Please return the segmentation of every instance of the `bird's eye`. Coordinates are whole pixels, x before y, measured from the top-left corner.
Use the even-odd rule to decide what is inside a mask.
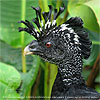
[[[46,43],[46,47],[49,47],[47,48],[51,47],[51,42],[47,42],[49,43]]]

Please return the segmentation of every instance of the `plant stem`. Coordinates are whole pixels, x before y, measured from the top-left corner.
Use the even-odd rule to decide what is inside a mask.
[[[92,41],[92,44],[100,45],[100,42],[98,41]]]
[[[24,48],[22,48],[22,70],[25,74],[26,70],[26,59],[24,55]]]
[[[59,7],[61,6],[62,3],[62,0],[57,0],[56,7],[59,11]]]
[[[25,74],[26,70],[26,59],[24,55],[24,32],[21,33],[21,38],[22,50],[22,70]],[[25,20],[25,10],[26,4],[26,0],[22,0],[21,5],[22,9],[21,7],[21,20]],[[21,28],[22,27],[25,25],[21,24]]]
[[[48,0],[43,0],[43,11],[48,11]]]
[[[66,12],[62,21],[61,24],[65,22],[67,17],[68,17],[68,10],[66,8]]]

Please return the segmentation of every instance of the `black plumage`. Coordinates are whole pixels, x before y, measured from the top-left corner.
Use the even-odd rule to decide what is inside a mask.
[[[81,75],[83,63],[82,59],[84,58],[86,59],[90,56],[91,46],[92,44],[90,40],[89,39],[88,34],[84,28],[82,19],[78,17],[73,17],[71,18],[61,25],[57,26],[56,20],[59,15],[64,11],[64,7],[60,7],[58,12],[56,8],[54,11],[54,17],[52,22],[51,19],[52,6],[49,5],[49,12],[45,12],[41,13],[41,9],[38,7],[36,8],[32,7],[36,12],[37,17],[33,19],[33,22],[37,25],[38,31],[32,24],[32,23],[26,20],[25,21],[20,21],[20,23],[22,23],[26,25],[28,27],[24,28],[19,27],[19,32],[24,31],[25,31],[34,36],[37,40],[33,40],[25,49],[25,53],[28,54],[33,54],[38,55],[43,59],[47,61],[55,64],[58,65],[58,73],[52,89],[51,99],[57,99],[59,98],[63,100],[99,100],[100,98],[100,94],[96,92],[96,91],[92,89],[87,87],[85,84],[85,82]],[[44,23],[41,18],[41,17],[42,15],[45,21]]]

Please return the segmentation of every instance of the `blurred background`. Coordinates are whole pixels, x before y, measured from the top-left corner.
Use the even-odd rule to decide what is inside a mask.
[[[92,42],[92,48],[91,55],[87,60],[83,59],[84,63],[82,75],[86,81],[86,84],[90,87],[94,88],[96,91],[100,92],[100,71],[99,73],[100,67],[100,0],[0,0],[0,100],[11,100],[11,98],[14,98],[14,100],[21,100],[19,99],[28,100],[39,100],[39,96],[41,96],[50,97],[52,88],[57,72],[57,66],[43,61],[37,56],[24,56],[23,51],[25,46],[33,40],[34,38],[28,34],[24,32],[19,33],[18,31],[18,27],[24,27],[24,25],[23,24],[19,24],[18,21],[28,19],[26,20],[32,21],[32,19],[36,17],[35,12],[31,7],[32,6],[36,7],[40,6],[43,12],[44,11],[48,11],[48,5],[52,5],[54,9],[55,8],[59,9],[59,7],[65,5],[65,10],[63,14],[57,19],[57,24],[61,24],[71,17],[78,16],[76,17],[81,17],[84,22],[84,26],[87,30],[89,33],[90,38]],[[31,97],[34,97],[37,96],[37,98],[31,99]],[[45,100],[49,100],[49,98],[45,98]]]

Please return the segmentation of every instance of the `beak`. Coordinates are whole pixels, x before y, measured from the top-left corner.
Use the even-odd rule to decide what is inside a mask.
[[[34,53],[32,52],[30,52],[29,47],[30,46],[26,46],[24,50],[24,57],[26,55],[30,55]]]

